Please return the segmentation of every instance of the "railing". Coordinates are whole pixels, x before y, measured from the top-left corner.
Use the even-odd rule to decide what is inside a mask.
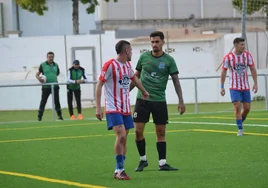
[[[26,87],[48,85],[53,86],[51,87],[52,101],[52,118],[54,122],[55,120],[55,113],[54,94],[54,86],[57,85],[65,85],[68,83],[46,83],[42,84],[36,84],[12,85],[0,85],[0,88],[15,87]],[[196,115],[199,111],[198,106],[198,80],[207,79],[217,78],[218,79],[221,77],[219,76],[205,76],[203,77],[190,77],[180,78],[180,80],[193,80],[194,82],[195,103],[195,111]],[[265,89],[265,98],[266,100],[265,109],[268,110],[268,74],[259,74],[256,76],[260,77],[264,77],[265,78],[264,83],[264,87],[263,85],[259,85],[259,88],[262,87],[266,88]],[[96,84],[97,82],[95,81],[91,81],[87,83],[82,83],[85,84]],[[250,74],[249,76],[251,76]]]

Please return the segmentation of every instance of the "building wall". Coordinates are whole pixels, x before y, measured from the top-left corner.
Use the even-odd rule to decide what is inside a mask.
[[[241,17],[241,14],[233,9],[232,4],[232,0],[175,0],[125,0],[123,1],[119,1],[116,3],[111,3],[113,2],[107,4],[103,2],[100,7],[99,20],[129,20],[164,19],[188,19],[192,14],[197,18],[207,19],[216,18],[224,18]],[[259,12],[247,17],[264,16],[263,12]]]
[[[0,57],[1,55],[0,85],[27,84],[39,84],[35,77],[35,74],[40,63],[46,60],[46,54],[49,50],[55,52],[55,60],[59,65],[61,72],[58,81],[66,83],[66,76],[67,70],[72,64],[74,52],[76,48],[75,57],[81,61],[81,66],[85,67],[90,76],[91,81],[96,80],[103,64],[108,60],[115,57],[114,45],[120,39],[115,39],[115,33],[112,31],[101,35],[60,36],[7,38],[0,39]],[[221,71],[216,71],[222,60],[224,54],[231,50],[233,38],[241,34],[229,34],[215,40],[199,40],[169,42],[169,47],[176,51],[171,53],[175,60],[179,69],[181,78],[197,77],[202,76],[219,76]],[[27,109],[37,109],[40,101],[41,93],[41,85],[29,87],[0,88],[0,110]],[[203,79],[198,81],[198,102],[229,102],[229,97],[228,90],[225,97],[220,97],[219,92],[219,79]],[[187,103],[195,103],[194,84],[194,80],[181,80],[185,101]],[[134,69],[138,60],[141,49],[150,49],[149,41],[142,44],[133,44],[133,50],[132,65]],[[177,104],[177,99],[172,82],[169,81],[166,92],[167,96],[167,102],[170,104]],[[94,85],[83,85],[82,90],[82,99],[88,100],[94,98]],[[67,107],[67,92],[65,86],[61,86],[60,93],[61,104],[63,108]],[[264,78],[259,79],[259,90],[258,95],[265,96]],[[131,104],[135,104],[136,88],[131,94]],[[260,46],[259,52],[263,54],[267,53],[267,46]],[[268,69],[261,69],[258,73],[267,73]],[[51,97],[47,104],[47,108],[51,108]],[[192,50],[197,47],[201,48],[201,51]],[[255,43],[250,45],[250,49],[254,48]],[[252,51],[253,57],[256,57],[256,53]],[[168,47],[166,44],[164,50]],[[104,98],[101,103],[104,104]],[[264,38],[260,40],[268,40]]]

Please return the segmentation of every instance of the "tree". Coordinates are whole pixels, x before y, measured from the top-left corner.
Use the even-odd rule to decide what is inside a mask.
[[[73,4],[73,11],[72,15],[73,25],[73,34],[79,34],[79,1],[83,4],[89,4],[87,9],[86,10],[88,14],[93,14],[95,11],[97,6],[99,6],[99,1],[97,0],[72,0]],[[28,10],[28,11],[37,13],[40,16],[44,15],[45,11],[48,11],[48,7],[46,5],[46,0],[15,0],[18,5],[23,9]],[[103,0],[107,3],[111,1],[116,2],[119,0]]]
[[[246,14],[250,15],[261,10],[266,13],[266,30],[268,30],[268,0],[247,0]],[[238,10],[241,11],[242,11],[242,4],[243,0],[232,0],[233,7]]]

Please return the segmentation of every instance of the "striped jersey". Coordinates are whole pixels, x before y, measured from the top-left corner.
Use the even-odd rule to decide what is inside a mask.
[[[102,68],[101,75],[99,76],[99,80],[106,83],[104,85],[105,104],[105,108],[106,114],[111,113],[120,113],[124,115],[131,115],[131,108],[129,96],[129,86],[131,81],[134,77],[135,75],[130,64],[130,62],[126,62],[125,64],[120,62],[115,59],[111,59],[104,64]]]
[[[225,56],[223,62],[222,69],[225,70],[229,69],[229,88],[232,90],[249,90],[250,88],[248,78],[248,67],[253,66],[254,66],[254,62],[252,56],[249,52],[245,51],[242,54],[238,55],[234,54],[234,52],[231,52],[226,55]]]

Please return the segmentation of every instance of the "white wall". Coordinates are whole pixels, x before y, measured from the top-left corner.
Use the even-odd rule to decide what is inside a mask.
[[[22,36],[40,36],[63,35],[70,35],[73,33],[72,16],[72,0],[47,0],[48,11],[45,12],[43,16],[39,16],[35,13],[32,13],[26,10],[19,8],[20,24],[20,28],[22,32]],[[88,34],[90,29],[91,30],[95,29],[95,14],[90,14],[92,15],[87,14],[86,10],[87,6],[79,2],[79,24],[80,34]]]
[[[95,47],[95,54],[96,58],[94,62],[90,59],[93,58],[87,53],[78,53],[81,62],[81,66],[87,67],[89,73],[93,71],[89,70],[92,65],[96,65],[96,74],[99,74],[102,63],[116,56],[114,46],[119,39],[115,39],[113,30],[101,36],[102,40],[101,47],[99,41],[99,35],[66,36],[66,41],[64,36],[38,37],[8,38],[0,39],[0,85],[13,84],[22,84],[39,83],[35,78],[36,69],[42,62],[46,60],[46,53],[52,50],[55,54],[55,60],[59,65],[61,71],[59,82],[66,82],[66,72],[72,63],[72,48],[77,47]],[[216,72],[216,69],[221,62],[224,54],[229,51],[232,44],[232,41],[235,35],[228,35],[213,41],[177,42],[169,44],[171,48],[175,48],[175,52],[171,53],[177,63],[180,73],[180,77],[216,76],[220,76],[220,71]],[[0,110],[25,109],[37,109],[41,98],[41,86],[33,87],[9,88],[0,88]],[[225,97],[219,96],[219,79],[204,79],[198,81],[198,98],[199,102],[229,102],[229,97],[228,90]],[[188,103],[194,103],[195,99],[194,88],[194,80],[181,80],[185,102]],[[140,53],[140,49],[150,49],[150,44],[132,45],[133,51],[132,65],[135,70],[135,67]],[[167,96],[167,101],[170,105],[178,103],[172,82],[169,81],[166,92]],[[82,98],[92,98],[94,93],[94,86],[83,85],[82,90]],[[61,103],[63,108],[67,107],[66,87],[61,85],[60,96]],[[264,86],[264,79],[259,79],[259,91],[258,95],[265,95]],[[136,95],[136,89],[131,92],[131,104],[134,104]],[[194,52],[193,47],[200,47],[204,50],[200,52]],[[47,108],[51,108],[51,97],[47,103]],[[267,52],[267,48],[261,48],[263,53]],[[258,72],[261,73],[268,73],[267,69]],[[99,56],[102,48],[102,57]],[[23,68],[25,65],[26,69]]]

